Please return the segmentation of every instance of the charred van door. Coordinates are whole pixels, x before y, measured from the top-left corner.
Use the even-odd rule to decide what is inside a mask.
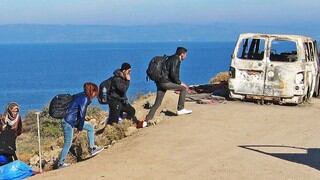
[[[297,52],[297,44],[295,41],[283,39],[278,39],[270,38],[268,44],[269,49],[267,58],[266,59],[267,63],[266,68],[266,74],[264,90],[264,96],[281,97],[291,97],[294,95],[295,81],[295,71],[297,68],[297,64],[295,63],[298,59]]]
[[[305,47],[307,50],[306,56],[307,54],[306,61],[306,86],[307,94],[308,98],[311,98],[313,94],[316,82],[318,70],[317,63],[317,54],[315,51],[314,42],[312,41],[307,41],[309,42],[305,42]]]
[[[314,91],[314,95],[315,97],[319,97],[320,93],[320,70],[319,57],[320,53],[319,55],[317,47],[317,41],[313,41],[314,51],[315,59],[315,63],[317,68],[316,75],[315,87]]]
[[[233,65],[237,70],[236,77],[238,85],[234,86],[234,92],[239,94],[256,95],[263,95],[264,82],[265,74],[265,53],[266,39],[259,37],[241,37],[241,35],[237,45],[237,50],[234,55],[238,57],[234,57],[235,60]]]

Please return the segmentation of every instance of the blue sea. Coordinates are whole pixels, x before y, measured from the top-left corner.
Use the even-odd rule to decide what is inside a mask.
[[[32,110],[41,110],[44,106],[48,104],[52,97],[61,93],[76,93],[81,92],[83,83],[87,81],[98,83],[111,76],[113,71],[121,66],[122,62],[129,62],[132,66],[132,79],[128,93],[129,97],[133,98],[138,94],[156,91],[154,83],[146,80],[146,69],[149,62],[152,57],[158,55],[170,55],[174,53],[177,46],[185,46],[188,50],[188,57],[181,65],[181,80],[188,84],[203,84],[208,83],[209,79],[219,72],[228,70],[230,62],[230,56],[234,47],[234,42],[172,42],[168,43],[89,43],[67,44],[0,44],[0,108],[4,109],[8,102],[15,101],[21,105],[21,111],[23,115]],[[95,99],[94,104],[98,104]]]

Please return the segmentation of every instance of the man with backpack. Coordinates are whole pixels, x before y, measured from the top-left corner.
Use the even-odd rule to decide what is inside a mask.
[[[126,94],[130,84],[131,76],[131,65],[128,63],[122,63],[121,68],[114,71],[114,75],[111,79],[110,87],[109,87],[107,99],[109,106],[109,116],[107,120],[107,124],[110,125],[114,123],[118,123],[122,113],[126,113],[126,118],[128,119],[132,119],[133,123],[137,123],[137,127],[139,126],[143,126],[143,123],[142,125],[140,121],[138,121],[135,115],[135,111],[134,107],[132,107],[128,101],[127,95]],[[146,122],[145,124],[144,126],[146,126]]]
[[[189,114],[192,113],[192,110],[185,109],[184,106],[187,86],[180,81],[180,65],[183,60],[187,57],[187,49],[183,47],[178,47],[175,54],[166,58],[164,57],[163,61],[163,65],[161,66],[161,70],[152,70],[152,71],[158,73],[152,75],[150,69],[157,69],[154,64],[156,64],[158,60],[152,60],[149,65],[147,72],[148,76],[155,81],[157,87],[157,91],[155,103],[151,108],[145,120],[147,122],[153,118],[157,109],[158,109],[162,101],[167,90],[175,90],[180,91],[179,99],[177,109],[177,115]],[[160,69],[160,62],[158,66]],[[153,66],[155,68],[150,68]]]

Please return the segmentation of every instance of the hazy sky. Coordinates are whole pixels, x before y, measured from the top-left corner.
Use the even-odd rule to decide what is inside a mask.
[[[182,0],[92,0],[0,0],[0,24],[15,24],[19,23],[44,24],[94,24],[117,25],[137,25],[156,24],[171,23],[194,24],[211,24],[217,22],[226,22],[253,23],[257,22],[261,23],[265,22],[274,24],[300,22],[315,22],[319,20],[320,15],[320,0]]]

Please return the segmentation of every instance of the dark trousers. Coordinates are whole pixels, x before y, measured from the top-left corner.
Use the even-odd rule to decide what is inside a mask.
[[[124,112],[127,114],[126,118],[129,119],[130,119],[135,123],[137,122],[137,118],[135,116],[135,111],[134,107],[133,107],[128,103],[124,103],[118,100],[111,99],[110,101],[109,99],[109,116],[107,122],[107,124],[111,125],[114,123],[118,123],[119,119],[119,118]]]
[[[154,104],[146,117],[146,121],[150,120],[154,117],[155,113],[161,104],[165,94],[167,90],[176,90],[180,91],[180,92],[177,109],[180,110],[184,108],[185,99],[186,93],[186,89],[184,86],[177,84],[169,82],[170,83],[156,83],[157,89],[156,99]]]

